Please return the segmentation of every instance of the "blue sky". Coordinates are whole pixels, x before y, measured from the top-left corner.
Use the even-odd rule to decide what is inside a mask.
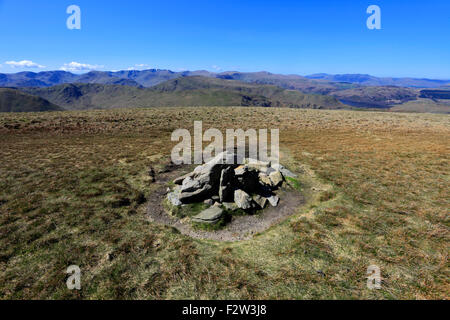
[[[450,0],[385,0],[339,0],[256,1],[252,0],[165,1],[139,0],[116,1],[96,0],[0,0],[0,74],[26,70],[35,71],[63,69],[85,71],[90,69],[109,70],[156,68],[178,71],[204,69],[214,71],[234,70],[243,71],[266,71],[289,74],[336,73],[367,73],[379,76],[406,76],[450,79]],[[379,5],[382,15],[382,30],[370,30],[366,27],[367,7],[372,4]],[[68,30],[66,8],[73,3],[81,8],[82,30]]]

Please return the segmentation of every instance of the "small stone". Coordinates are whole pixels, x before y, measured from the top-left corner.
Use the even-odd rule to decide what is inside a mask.
[[[277,171],[271,167],[266,168],[265,170],[261,170],[261,172],[265,173],[266,175],[270,175],[272,172]]]
[[[178,185],[182,185],[183,182],[186,178],[194,176],[193,175],[192,171],[191,173],[189,173],[180,177],[176,178],[173,182]]]
[[[242,165],[238,167],[234,170],[235,172],[235,176],[242,176],[248,171],[248,167],[244,165]]]
[[[234,194],[234,200],[237,206],[242,209],[245,210],[251,209],[252,207],[252,199],[249,194],[242,190],[236,190]]]
[[[272,166],[272,168],[281,172],[284,177],[297,178],[298,176],[289,170],[287,169],[282,165],[277,163],[273,163]]]
[[[213,206],[203,211],[199,214],[191,219],[195,222],[202,223],[213,224],[218,222],[223,215],[224,212],[223,209],[217,206]]]
[[[298,176],[298,175],[294,173],[287,169],[281,169],[280,171],[283,175],[283,176],[291,178],[297,178]]]
[[[214,204],[214,200],[210,199],[208,199],[204,201],[204,204],[211,206]]]
[[[151,179],[151,181],[152,183],[156,181],[156,173],[153,167],[150,167],[149,170],[149,176]]]
[[[282,184],[284,180],[283,176],[280,171],[273,171],[269,176],[269,177],[272,182],[273,186],[277,187],[281,185]]]
[[[179,198],[180,194],[179,190],[175,189],[173,192],[169,192],[167,195],[167,198],[171,205],[176,206],[178,206],[177,207],[182,205],[182,203]]]
[[[262,173],[259,173],[258,178],[259,176],[259,181],[264,185],[266,185],[270,187],[274,186],[273,185],[273,183],[269,176],[264,173],[260,172]]]
[[[221,204],[223,205],[223,206],[226,210],[233,211],[234,211],[238,209],[238,205],[237,207],[236,203],[232,202],[225,202]]]
[[[278,196],[272,196],[266,199],[270,202],[269,203],[274,207],[277,207],[279,203],[280,200]]]
[[[272,168],[276,170],[280,170],[285,168],[284,166],[278,163],[273,163],[271,164],[271,168]]]
[[[252,197],[254,202],[262,209],[263,209],[267,206],[268,200],[268,199],[259,195],[255,195]]]

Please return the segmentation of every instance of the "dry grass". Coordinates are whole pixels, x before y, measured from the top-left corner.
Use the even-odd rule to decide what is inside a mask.
[[[250,108],[171,108],[28,114],[3,114],[0,118],[0,298],[5,299],[17,298],[48,299],[181,299],[186,298],[253,299],[445,299],[449,298],[449,165],[450,117],[445,115]],[[307,171],[303,179],[319,180],[324,186],[323,192],[311,192],[312,204],[299,210],[292,218],[249,241],[232,243],[192,240],[170,229],[153,225],[146,220],[144,199],[152,196],[153,185],[147,173],[149,166],[159,168],[168,162],[171,148],[170,135],[175,128],[192,128],[194,120],[203,120],[205,128],[280,128],[283,159],[295,169]],[[82,268],[82,291],[67,291],[64,271],[72,263]],[[383,278],[382,290],[372,292],[366,288],[366,269],[371,264],[380,265]]]

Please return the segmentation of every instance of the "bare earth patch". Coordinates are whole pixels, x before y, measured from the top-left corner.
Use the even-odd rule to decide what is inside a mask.
[[[288,217],[296,213],[299,206],[305,203],[304,198],[300,192],[295,190],[283,191],[280,203],[277,207],[270,207],[256,215],[238,216],[234,216],[224,229],[213,231],[207,231],[195,229],[188,221],[174,217],[168,214],[163,206],[163,202],[166,196],[167,182],[180,175],[180,169],[175,169],[174,171],[161,174],[157,182],[158,185],[157,190],[153,193],[153,197],[149,200],[147,210],[147,215],[150,221],[157,224],[173,227],[183,234],[198,239],[202,239],[233,242],[251,239],[255,234],[260,233],[281,222]]]

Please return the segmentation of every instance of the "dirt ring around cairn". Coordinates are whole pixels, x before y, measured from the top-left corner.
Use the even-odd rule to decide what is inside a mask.
[[[273,226],[280,223],[290,216],[297,213],[299,207],[305,204],[305,198],[298,190],[284,190],[279,194],[280,202],[277,207],[269,207],[255,215],[241,216],[233,216],[231,221],[222,229],[214,231],[209,231],[199,230],[193,227],[189,221],[175,217],[167,213],[163,205],[165,199],[167,194],[167,182],[181,175],[181,171],[175,168],[173,171],[164,173],[156,182],[157,188],[153,193],[147,207],[147,216],[150,221],[156,224],[172,227],[179,231],[181,234],[189,236],[196,239],[223,241],[233,242],[245,240],[249,240],[256,234],[263,232]]]

